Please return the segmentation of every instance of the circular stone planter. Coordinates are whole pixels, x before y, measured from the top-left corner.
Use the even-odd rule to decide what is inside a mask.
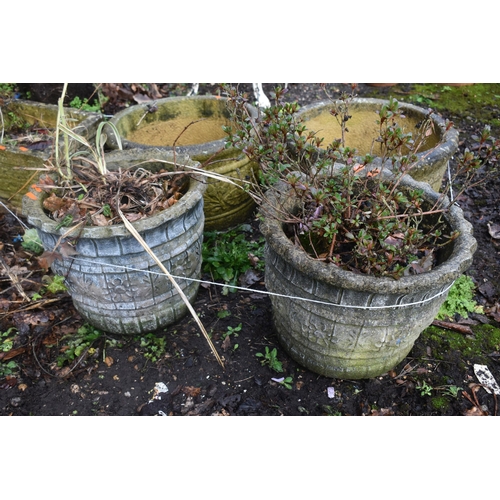
[[[226,107],[226,99],[213,96],[193,96],[160,99],[151,104],[145,103],[127,108],[117,113],[110,121],[115,124],[121,136],[124,148],[145,148],[153,146],[172,151],[174,146],[177,153],[186,154],[193,160],[200,162],[207,170],[238,180],[253,180],[258,168],[257,163],[251,163],[245,155],[235,149],[224,149],[226,135],[221,126],[230,124],[228,111]],[[246,221],[256,206],[253,199],[240,188],[221,181],[207,178],[208,187],[204,196],[205,204],[205,230],[223,230]],[[117,147],[114,134],[108,133],[108,145],[113,148]],[[250,114],[256,116],[257,110],[249,105]]]
[[[375,377],[393,368],[406,357],[421,332],[432,323],[452,284],[471,264],[477,244],[472,235],[472,225],[464,219],[462,210],[454,205],[445,217],[452,229],[460,231],[460,236],[450,244],[446,255],[442,255],[439,264],[429,272],[405,277],[397,280],[369,276],[343,270],[334,265],[314,260],[292,243],[284,233],[282,224],[273,218],[266,217],[261,224],[261,230],[265,237],[266,286],[269,291],[280,296],[271,295],[274,325],[280,342],[294,360],[316,373],[332,378],[357,379]],[[429,186],[406,177],[403,183],[424,189],[426,200],[436,200],[438,196]]]
[[[435,191],[439,191],[450,159],[458,148],[458,131],[452,127],[447,131],[445,122],[437,113],[432,113],[433,132],[425,141],[417,154],[417,165],[411,170],[411,175],[415,180],[428,183]],[[378,144],[373,142],[379,135],[378,113],[383,105],[389,103],[386,99],[354,98],[349,107],[349,113],[352,117],[348,122],[348,132],[346,136],[346,146],[356,148],[361,156],[369,153],[374,143],[373,154],[377,155]],[[310,130],[317,132],[318,137],[323,137],[325,146],[341,136],[341,130],[336,120],[330,113],[333,104],[327,100],[302,107],[296,115],[304,120],[304,125]],[[398,121],[404,128],[405,132],[410,132],[415,136],[418,131],[417,126],[427,115],[427,111],[415,105],[404,103],[399,104],[404,113],[405,118]]]
[[[56,259],[51,266],[54,273],[64,276],[75,307],[85,320],[94,326],[108,332],[120,334],[135,334],[151,332],[179,320],[189,310],[170,281],[124,225],[120,224],[103,227],[85,227],[76,239],[75,248],[77,253],[74,257]],[[134,222],[133,226],[172,275],[196,279],[200,279],[201,275],[203,229],[204,225],[203,194],[207,185],[193,178],[187,191],[176,204],[154,216]],[[23,213],[37,230],[46,250],[53,250],[60,237],[67,232],[68,228],[56,229],[57,223],[46,215],[42,207],[43,200],[47,195],[32,187],[29,196],[25,196],[23,202]],[[172,153],[158,150],[131,150],[113,152],[106,156],[109,170],[132,168],[139,163],[149,159],[173,161]],[[197,281],[177,279],[178,284],[191,303],[195,301],[199,285]],[[140,166],[151,170],[167,169],[166,164],[152,162]],[[177,163],[198,166],[187,158],[177,156]]]

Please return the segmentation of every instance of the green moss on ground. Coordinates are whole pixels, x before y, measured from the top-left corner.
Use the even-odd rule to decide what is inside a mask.
[[[438,111],[447,111],[462,118],[472,117],[479,122],[490,125],[494,128],[500,129],[500,83],[477,83],[472,85],[456,87],[440,84],[410,84],[410,89],[404,84],[404,91],[401,84],[391,88],[390,92],[396,99],[409,102],[424,107],[429,107]],[[373,97],[378,97],[377,89],[373,89]]]
[[[471,327],[474,335],[467,335],[449,330],[433,326],[428,327],[422,334],[422,340],[427,344],[432,344],[433,356],[437,359],[444,359],[444,354],[450,350],[459,351],[464,360],[471,360],[480,361],[486,363],[488,354],[492,352],[500,349],[500,329],[488,324],[479,324]]]
[[[431,404],[434,409],[442,413],[446,412],[450,405],[450,403],[447,397],[445,396],[438,396],[431,398]]]

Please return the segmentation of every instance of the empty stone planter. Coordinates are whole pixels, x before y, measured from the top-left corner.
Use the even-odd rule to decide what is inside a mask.
[[[16,209],[21,209],[23,197],[29,185],[37,180],[45,169],[44,165],[55,152],[52,144],[37,144],[22,146],[13,145],[6,141],[6,133],[4,137],[4,144],[0,145],[0,199]],[[40,128],[55,129],[57,118],[57,106],[22,100],[13,100],[2,107],[6,131],[8,132],[10,122],[16,120],[28,125],[38,124]],[[90,141],[94,140],[98,125],[103,119],[101,115],[70,108],[65,108],[66,115],[69,125],[73,127],[76,132]]]
[[[458,147],[458,131],[453,128],[446,130],[445,121],[434,112],[431,116],[434,127],[433,133],[426,140],[418,153],[418,163],[410,174],[415,180],[428,183],[435,191],[439,191],[450,159]],[[346,135],[346,146],[357,148],[361,156],[370,153],[373,144],[373,154],[377,155],[378,144],[373,142],[379,135],[378,112],[388,101],[380,99],[362,98],[354,98],[349,109],[350,119],[347,126],[349,131]],[[316,132],[319,137],[324,137],[324,146],[341,137],[341,130],[336,120],[330,113],[333,104],[328,101],[321,101],[304,107],[296,114],[303,119],[307,128]],[[399,121],[407,132],[416,133],[418,124],[427,116],[426,110],[415,105],[400,102],[400,107],[404,112],[405,119]]]
[[[252,180],[259,166],[250,162],[245,155],[234,149],[223,149],[226,135],[222,129],[222,125],[229,125],[229,116],[226,106],[226,99],[213,96],[192,96],[167,98],[126,108],[115,115],[110,121],[114,123],[121,135],[124,148],[145,148],[155,146],[172,152],[175,143],[176,153],[187,154],[192,159],[199,162],[208,170],[236,179]],[[223,182],[207,178],[208,187],[204,196],[205,206],[205,230],[223,230],[245,221],[255,208],[255,204],[251,197],[237,187]],[[113,134],[108,133],[108,145],[113,148],[117,146]],[[251,113],[256,114],[257,110],[249,105]]]
[[[56,259],[51,266],[54,273],[64,276],[75,307],[85,320],[104,331],[121,334],[135,334],[151,332],[177,321],[189,310],[173,285],[124,225],[120,224],[103,227],[85,227],[74,243],[77,253],[73,258]],[[176,276],[199,279],[201,274],[203,229],[204,225],[203,196],[206,186],[198,177],[191,180],[189,189],[176,204],[154,216],[137,221],[132,224],[170,273]],[[36,227],[46,250],[52,250],[60,237],[68,228],[56,229],[57,223],[46,215],[41,203],[46,195],[31,187],[31,197],[25,196],[23,203],[23,211],[29,223]],[[109,169],[130,168],[147,159],[173,161],[173,153],[159,150],[130,150],[113,152],[106,156]],[[190,302],[194,302],[199,286],[199,282],[180,279],[178,283]],[[169,169],[164,163],[141,164],[142,168]],[[177,155],[178,164],[186,163],[198,166],[186,157]]]
[[[398,280],[362,275],[313,259],[293,244],[283,231],[283,225],[275,219],[266,217],[261,224],[261,230],[265,237],[266,286],[269,292],[281,295],[271,297],[274,324],[280,343],[294,360],[314,372],[328,377],[348,379],[358,379],[378,376],[393,368],[406,357],[422,331],[432,323],[452,284],[471,264],[476,245],[471,224],[465,220],[461,209],[454,205],[446,216],[451,229],[460,231],[460,236],[449,245],[438,266],[426,273],[404,277]],[[411,184],[424,190],[426,201],[436,201],[438,196],[429,186],[406,177],[401,185]]]

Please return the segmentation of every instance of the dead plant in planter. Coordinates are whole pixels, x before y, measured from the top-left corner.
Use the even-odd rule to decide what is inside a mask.
[[[200,166],[186,157],[159,150],[133,150],[104,153],[104,123],[98,128],[95,146],[66,126],[62,108],[64,93],[59,103],[61,113],[58,120],[56,141],[65,141],[61,147],[56,143],[56,156],[49,175],[32,187],[25,197],[23,208],[29,222],[36,227],[46,252],[40,257],[56,273],[64,276],[75,307],[90,324],[105,331],[122,334],[141,334],[156,330],[173,323],[189,311],[197,323],[219,363],[223,363],[192,306],[199,287],[204,220],[203,211],[203,196],[206,186],[198,172]]]

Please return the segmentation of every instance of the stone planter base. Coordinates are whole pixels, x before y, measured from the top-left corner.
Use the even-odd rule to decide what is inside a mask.
[[[351,379],[369,378],[380,375],[393,368],[408,355],[415,341],[424,329],[432,323],[452,284],[471,264],[476,245],[470,223],[465,220],[461,209],[455,206],[446,217],[452,229],[460,230],[460,235],[450,246],[439,265],[429,272],[402,278],[398,280],[361,275],[313,259],[291,242],[284,233],[282,224],[271,218],[265,218],[260,227],[266,239],[266,287],[272,293],[284,296],[271,296],[274,324],[280,342],[292,358],[310,370],[328,377]],[[410,183],[424,189],[426,200],[436,200],[438,195],[425,184],[406,178],[401,185]]]
[[[86,227],[76,241],[75,247],[78,254],[73,258],[56,259],[51,267],[53,272],[66,277],[66,281],[76,309],[92,325],[105,331],[120,334],[143,334],[157,330],[178,320],[187,313],[187,307],[173,285],[124,225],[120,224],[106,227]],[[196,279],[201,277],[203,226],[204,228],[203,195],[207,185],[192,179],[189,190],[176,204],[154,216],[132,223],[135,228],[172,275]],[[25,196],[23,210],[30,224],[36,227],[46,250],[52,250],[59,239],[68,229],[56,229],[56,223],[45,214],[42,208],[43,195],[34,200]],[[108,168],[131,168],[145,159],[173,160],[171,153],[157,150],[131,150],[114,152],[108,155]],[[194,302],[199,286],[197,281],[176,280],[190,302]],[[152,163],[140,167],[156,169],[167,168],[164,163]],[[198,164],[178,156],[176,161],[189,163],[194,166]],[[37,191],[32,188],[31,193],[37,195]]]

